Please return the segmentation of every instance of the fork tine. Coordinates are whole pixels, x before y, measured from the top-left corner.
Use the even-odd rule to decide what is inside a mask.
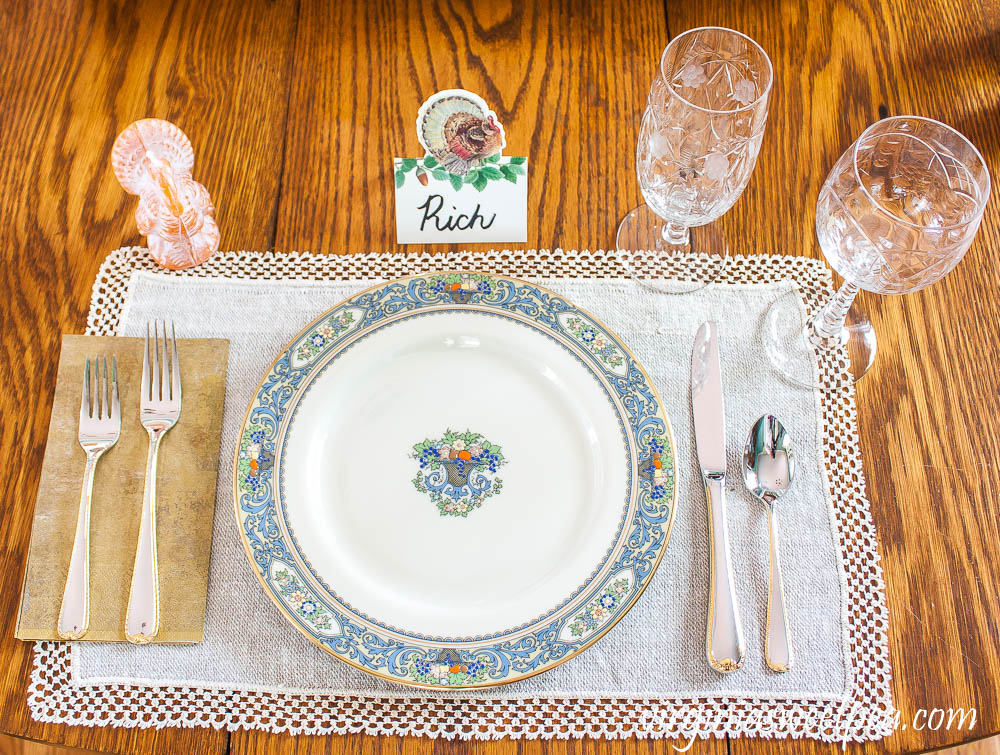
[[[102,355],[103,367],[103,404],[101,417],[105,419],[110,419],[111,415],[111,406],[109,398],[108,373],[108,369],[106,355]]]
[[[147,401],[150,395],[150,388],[151,384],[150,379],[149,350],[149,324],[147,321],[147,328],[144,344],[141,391],[141,401]]]
[[[111,416],[117,420],[120,424],[120,407],[118,387],[117,372],[116,355],[113,355],[112,360],[112,395],[111,393],[112,402],[111,406],[112,412]]]
[[[90,416],[95,419],[101,419],[101,400],[100,363],[98,357],[95,355],[93,363],[93,367],[91,391],[92,399]]]
[[[84,418],[90,417],[90,360],[88,356],[85,363],[84,376],[80,414],[81,423]]]
[[[152,377],[151,388],[151,397],[152,401],[157,402],[161,400],[160,389],[160,367],[159,360],[158,321],[153,321],[153,328],[152,361],[151,372]]]
[[[168,376],[169,364],[166,325],[166,321],[161,321],[163,337],[162,343],[161,368],[162,400],[166,401],[170,399],[171,387]]]
[[[172,350],[171,373],[171,399],[176,402],[181,400],[181,383],[176,338],[176,330],[174,322],[171,322],[172,334]]]

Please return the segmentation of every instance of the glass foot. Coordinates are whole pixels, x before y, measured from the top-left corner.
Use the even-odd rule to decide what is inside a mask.
[[[702,289],[721,276],[729,249],[727,241],[718,228],[711,225],[688,228],[685,235],[680,227],[670,226],[644,203],[626,215],[619,225],[616,236],[616,247],[619,259],[630,276],[645,287],[665,294],[683,294]],[[685,255],[698,255],[693,258]]]
[[[803,305],[798,294],[793,292],[779,297],[769,308],[765,315],[762,332],[762,345],[771,363],[780,374],[792,383],[809,388],[838,389],[855,383],[868,372],[874,361],[877,349],[875,332],[866,315],[856,307],[851,307],[839,338],[823,339],[811,327],[811,313],[803,326]],[[823,361],[840,366],[821,376],[816,357],[828,349],[833,359]]]

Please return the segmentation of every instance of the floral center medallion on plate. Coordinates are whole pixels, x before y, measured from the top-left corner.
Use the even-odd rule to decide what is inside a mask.
[[[493,444],[482,435],[468,430],[460,433],[447,429],[440,439],[427,439],[414,445],[412,457],[418,461],[419,469],[412,481],[416,490],[427,495],[442,516],[468,516],[469,512],[481,507],[484,501],[498,494],[502,489],[502,480],[496,476],[500,466],[506,462],[499,445]]]

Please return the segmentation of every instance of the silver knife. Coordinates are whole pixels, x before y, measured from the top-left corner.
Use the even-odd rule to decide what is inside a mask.
[[[701,469],[707,497],[710,548],[709,583],[710,599],[707,626],[707,659],[712,668],[722,673],[734,672],[744,663],[744,644],[735,597],[730,557],[725,509],[725,489],[726,467],[725,418],[717,323],[710,321],[702,324],[696,335],[692,359],[692,403],[698,459]]]

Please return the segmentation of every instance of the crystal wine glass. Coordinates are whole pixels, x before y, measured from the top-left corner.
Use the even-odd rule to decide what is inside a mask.
[[[674,38],[664,50],[642,120],[636,154],[636,172],[645,203],[631,212],[619,224],[616,240],[619,256],[631,275],[645,285],[670,293],[687,292],[704,286],[723,265],[729,248],[720,232],[704,227],[728,211],[745,189],[757,160],[767,116],[773,74],[770,60],[762,48],[746,35],[724,28],[708,27],[689,30]],[[690,252],[708,255],[692,270],[675,255]],[[660,283],[665,276],[674,280]]]
[[[963,135],[941,122],[917,116],[889,117],[868,127],[832,168],[819,194],[815,226],[823,255],[845,281],[830,301],[801,326],[802,307],[798,294],[788,294],[776,300],[765,315],[763,345],[775,367],[793,382],[817,388],[821,383],[815,356],[826,350],[839,359],[845,368],[825,388],[854,383],[868,371],[875,358],[876,342],[871,322],[851,305],[860,289],[880,294],[905,294],[929,286],[951,271],[966,253],[979,227],[990,191],[990,175],[981,154]]]

